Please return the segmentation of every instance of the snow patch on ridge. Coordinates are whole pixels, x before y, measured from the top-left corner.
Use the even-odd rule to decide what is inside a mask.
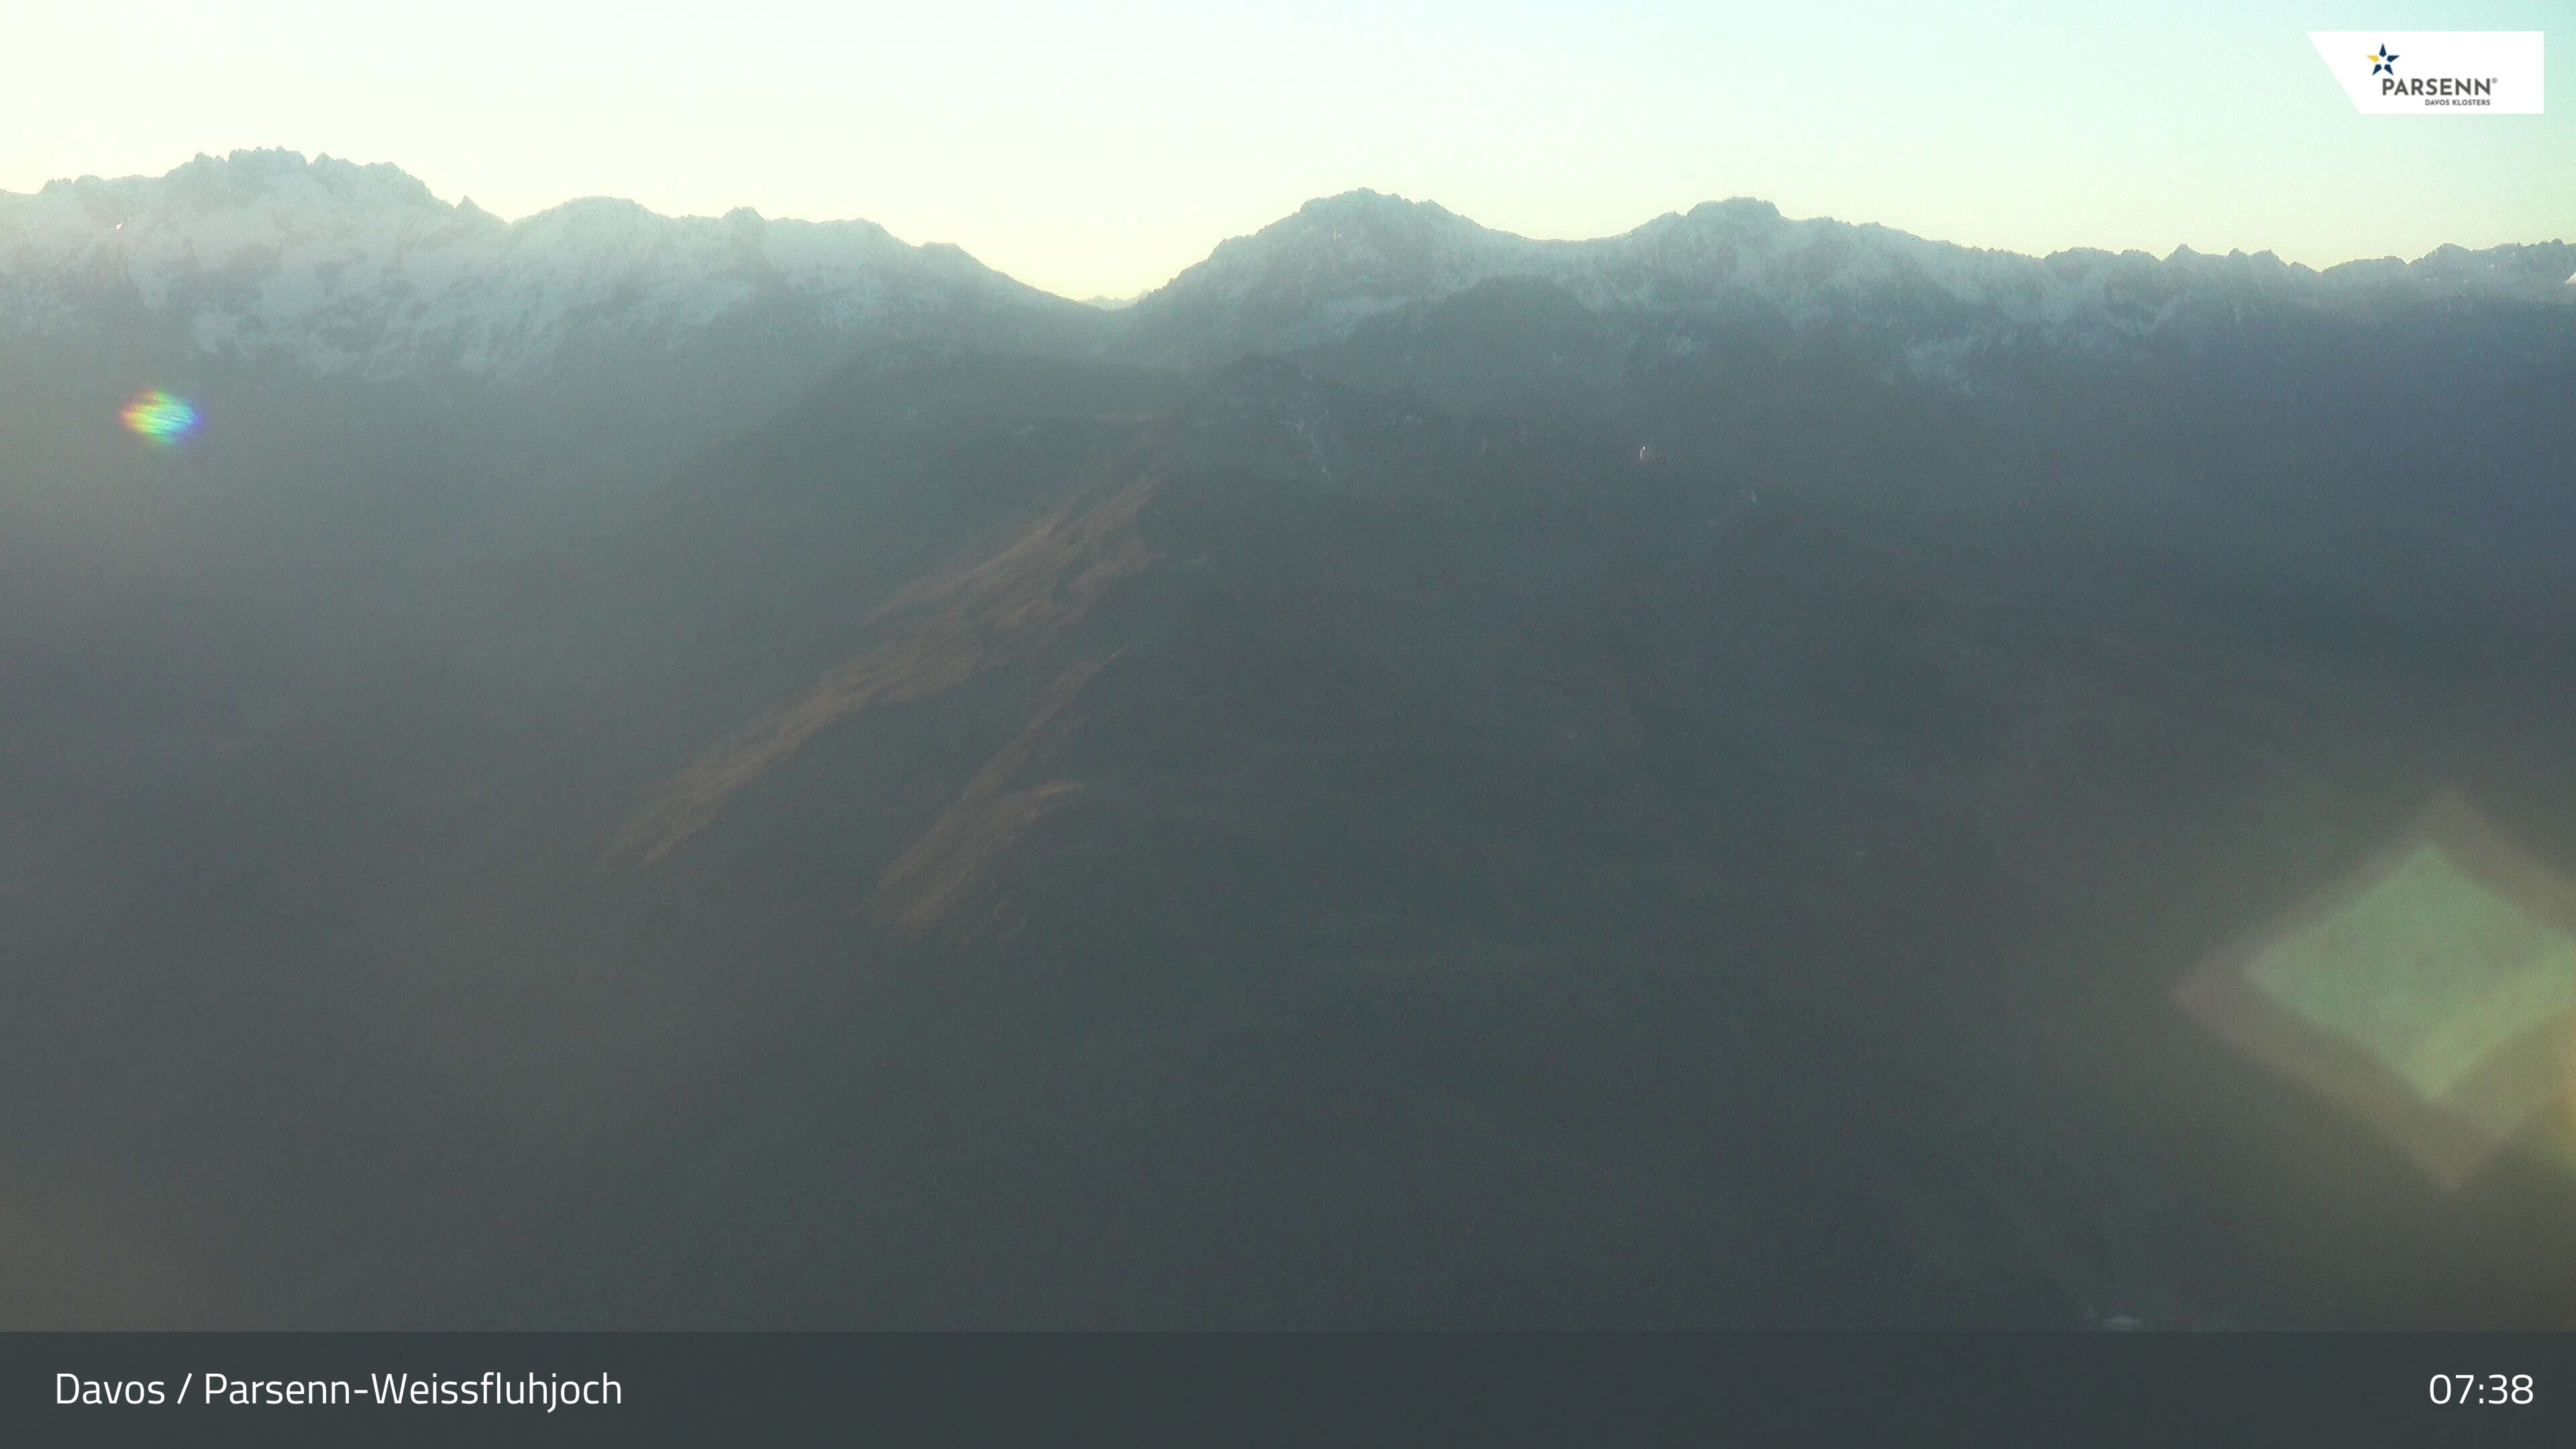
[[[1536,276],[1564,288],[1595,314],[1645,314],[1752,305],[1798,330],[1841,326],[1884,338],[1910,372],[1949,375],[1987,345],[2024,341],[2091,354],[2106,353],[2163,330],[2189,309],[2243,315],[2248,307],[2365,305],[2388,286],[2566,302],[2556,278],[2576,254],[2565,242],[2473,252],[2447,246],[2412,264],[2391,259],[2317,271],[2265,253],[2210,256],[2179,247],[2169,258],[2085,249],[2037,257],[1931,241],[1882,226],[1784,217],[1771,204],[1743,197],[1662,216],[1620,236],[1581,241],[1535,240],[1485,228],[1434,205],[1361,190],[1318,201],[1252,236],[1233,239],[1130,310],[1140,325],[1167,335],[1166,352],[1206,362],[1254,349],[1302,347],[1339,338],[1364,319],[1411,305],[1433,303],[1500,276]]]
[[[509,224],[465,200],[451,207],[401,170],[276,150],[194,160],[163,177],[53,182],[32,196],[0,194],[0,327],[43,332],[135,310],[165,323],[203,353],[282,358],[318,372],[393,377],[441,367],[505,378],[580,355],[630,347],[668,348],[730,317],[776,313],[835,332],[858,333],[894,312],[962,295],[995,301],[1045,300],[951,247],[910,247],[870,222],[767,221],[746,208],[719,218],[665,218],[631,202],[588,198]]]

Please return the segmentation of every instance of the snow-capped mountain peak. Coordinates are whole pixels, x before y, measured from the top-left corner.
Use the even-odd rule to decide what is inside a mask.
[[[1536,240],[1486,228],[1434,205],[1361,190],[1315,201],[1259,232],[1229,241],[1131,310],[1149,349],[1177,360],[1218,360],[1247,351],[1293,349],[1334,340],[1369,317],[1433,303],[1499,277],[1531,276],[1559,286],[1596,314],[1634,316],[1754,308],[1793,328],[1846,327],[1885,339],[1917,367],[1943,371],[1958,354],[2008,337],[2097,353],[2161,330],[2191,308],[2367,306],[2390,285],[2432,295],[2483,295],[2562,303],[2570,299],[2557,280],[2576,259],[2576,247],[2560,242],[2476,252],[2448,246],[2414,262],[2358,262],[2319,271],[2264,252],[2209,255],[2181,246],[2165,258],[2081,248],[2039,257],[1932,241],[1880,225],[1785,217],[1770,202],[1739,197],[1660,216],[1622,235],[1582,241]]]
[[[445,369],[501,377],[615,349],[669,347],[727,317],[769,313],[853,337],[962,300],[1040,307],[1055,301],[984,268],[953,246],[909,247],[872,222],[768,221],[745,207],[720,218],[660,216],[631,201],[587,197],[508,224],[467,200],[449,205],[400,169],[282,151],[239,151],[226,158],[201,157],[161,177],[56,181],[33,195],[0,195],[0,326],[41,333],[141,315],[199,354],[284,359],[322,372],[391,377]]]

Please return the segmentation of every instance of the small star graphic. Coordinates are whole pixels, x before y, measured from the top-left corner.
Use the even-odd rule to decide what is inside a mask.
[[[2399,56],[2387,52],[2384,42],[2378,53],[2365,57],[2374,63],[2372,74],[2376,75],[2384,71],[2393,74],[2394,64]]]

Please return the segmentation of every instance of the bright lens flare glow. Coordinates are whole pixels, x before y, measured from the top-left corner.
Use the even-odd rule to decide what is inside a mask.
[[[130,432],[156,445],[174,446],[192,434],[200,423],[200,414],[193,404],[164,390],[154,389],[139,393],[127,402],[119,414],[121,422]]]

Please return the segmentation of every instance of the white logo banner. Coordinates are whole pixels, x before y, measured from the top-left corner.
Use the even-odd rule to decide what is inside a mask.
[[[2538,114],[2542,112],[2543,32],[2372,32],[2308,32],[2312,44],[2359,111],[2371,114]]]

